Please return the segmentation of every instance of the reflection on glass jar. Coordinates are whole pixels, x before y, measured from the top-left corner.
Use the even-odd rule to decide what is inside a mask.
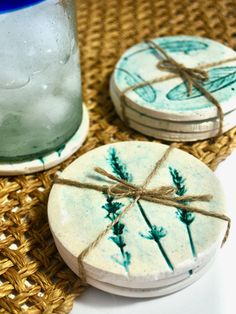
[[[9,1],[10,4],[0,4],[0,131],[0,160],[19,160],[41,156],[46,153],[57,149],[65,143],[76,131],[79,127],[82,119],[81,81],[79,63],[79,56],[76,39],[75,9],[73,0],[32,0],[18,1]]]

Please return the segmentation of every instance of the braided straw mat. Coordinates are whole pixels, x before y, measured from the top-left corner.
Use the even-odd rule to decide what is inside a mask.
[[[66,162],[60,166],[45,172],[32,175],[0,179],[0,313],[27,313],[31,314],[42,313],[56,313],[60,314],[69,313],[72,307],[74,298],[82,293],[83,289],[78,280],[65,265],[58,254],[50,232],[47,220],[47,200],[55,172],[64,168],[76,158],[87,151],[104,144],[112,142],[130,140],[152,140],[126,127],[119,119],[115,113],[108,93],[109,78],[116,62],[122,53],[129,47],[147,37],[181,34],[199,35],[211,38],[227,44],[236,50],[236,0],[92,0],[79,0],[77,9],[83,80],[84,99],[90,111],[91,125],[89,136],[82,149]],[[200,159],[213,169],[228,155],[236,145],[236,127],[216,140],[198,142],[187,144],[178,143],[179,147]]]

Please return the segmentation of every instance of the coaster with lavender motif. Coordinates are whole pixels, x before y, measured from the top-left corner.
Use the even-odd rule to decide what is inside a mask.
[[[221,244],[226,225],[223,220],[205,216],[198,213],[186,211],[180,208],[183,204],[188,205],[186,200],[179,201],[179,206],[168,206],[154,203],[141,199],[111,228],[107,234],[90,252],[83,260],[88,283],[106,291],[121,295],[142,297],[163,295],[177,291],[197,280],[208,268]],[[110,222],[114,221],[124,208],[132,202],[131,197],[122,197],[118,198],[101,191],[56,183],[53,187],[49,198],[48,209],[49,222],[58,250],[67,264],[79,276],[78,256],[107,226]],[[70,165],[58,178],[103,186],[113,183],[110,178],[105,178],[94,171],[94,167],[99,167],[128,183],[140,186],[152,169],[153,165],[163,156],[168,146],[160,144],[144,142],[124,142],[102,146],[89,152],[82,156]],[[212,195],[212,200],[205,202],[198,200],[193,202],[194,206],[211,213],[225,214],[226,209],[223,191],[213,172],[201,162],[192,156],[178,149],[174,148],[158,172],[152,179],[148,188],[157,189],[166,186],[172,187],[177,200],[189,195]]]
[[[236,53],[231,49],[219,43],[209,39],[192,36],[172,36],[154,39],[148,43],[144,42],[134,46],[127,50],[116,65],[110,84],[110,94],[119,116],[133,128],[147,135],[168,140],[188,141],[209,138],[217,135],[222,122],[222,131],[224,132],[232,128],[236,123],[235,113],[236,103]],[[167,63],[163,56],[155,45],[159,46],[171,58],[186,69],[196,69],[204,72],[205,77],[195,80],[204,88],[205,92],[211,95],[220,106],[221,110],[211,101],[194,85],[189,91],[187,83],[181,76],[173,74],[171,68],[161,68],[160,63]],[[175,133],[174,137],[171,132]]]

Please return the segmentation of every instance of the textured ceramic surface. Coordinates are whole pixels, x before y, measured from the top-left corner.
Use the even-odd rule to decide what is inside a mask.
[[[199,271],[192,274],[189,274],[187,278],[174,284],[170,285],[160,288],[154,289],[156,288],[144,289],[134,289],[119,287],[94,280],[90,280],[90,284],[95,287],[106,292],[117,295],[126,297],[143,298],[159,297],[171,294],[183,289],[194,283],[206,273],[211,265],[211,262],[205,266],[199,270]]]
[[[200,140],[205,140],[203,139],[211,138],[218,135],[218,130],[216,129],[210,131],[202,132],[188,132],[166,131],[159,129],[148,127],[132,120],[129,120],[129,126],[134,129],[144,134],[158,139],[162,139],[167,141],[184,142]],[[226,131],[229,126],[224,126],[223,128],[223,132],[225,132]]]
[[[167,119],[180,121],[197,120],[207,119],[217,117],[217,111],[215,106],[204,97],[197,89],[193,88],[192,94],[188,96],[186,86],[179,77],[169,80],[149,85],[132,90],[126,93],[126,100],[129,106],[137,110],[142,113],[162,119]],[[154,39],[166,52],[178,62],[183,64],[188,67],[196,67],[203,65],[221,61],[231,58],[236,57],[236,53],[231,49],[217,42],[205,38],[189,36],[172,36]],[[171,73],[157,69],[156,64],[161,58],[155,49],[151,48],[145,43],[141,43],[132,47],[124,53],[117,65],[112,79],[119,94],[127,88],[143,81],[147,81],[164,76]],[[225,63],[208,69],[209,78],[203,85],[221,104],[224,113],[234,110],[236,107],[236,61]]]
[[[89,118],[88,111],[84,104],[83,109],[83,119],[79,129],[69,141],[58,150],[52,153],[47,155],[40,158],[22,162],[10,162],[8,163],[0,162],[0,175],[7,176],[19,175],[24,174],[28,174],[45,170],[49,169],[63,162],[79,149],[83,143],[87,136],[89,128]]]
[[[210,255],[209,260],[204,261],[204,264],[198,265],[189,271],[176,275],[173,274],[173,276],[165,279],[145,281],[141,282],[142,283],[131,281],[121,281],[117,280],[114,282],[114,286],[123,288],[142,289],[154,289],[161,288],[175,284],[189,278],[193,274],[200,271],[204,267],[213,259]],[[71,255],[63,246],[54,234],[53,235],[56,246],[61,256],[66,263],[71,269],[73,271],[78,275],[78,260]],[[87,276],[87,282],[92,285],[94,282],[98,284],[99,283],[104,283],[104,281],[98,281],[91,277],[92,276]]]
[[[163,120],[141,113],[136,110],[132,109],[127,103],[125,111],[127,118],[132,121],[145,126],[168,131],[187,132],[205,132],[219,129],[219,119],[217,118],[209,119],[201,121],[179,121]],[[236,109],[224,115],[224,125],[225,131],[228,130],[234,126],[236,122]],[[113,101],[116,111],[122,120],[124,119],[122,113],[122,109],[119,96],[112,90],[111,90]]]
[[[132,281],[139,283],[168,278],[190,271],[198,265],[202,265],[212,257],[220,245],[225,228],[224,222],[211,218],[192,213],[188,214],[176,208],[140,201],[122,219],[84,260],[84,264],[88,275],[94,279],[116,285],[117,281],[123,282]],[[121,211],[131,200],[127,198],[116,200],[101,192],[56,184],[52,189],[49,199],[48,210],[49,221],[52,232],[68,253],[71,259],[75,259]],[[152,169],[157,160],[161,158],[168,146],[154,143],[132,141],[107,145],[98,148],[83,155],[69,166],[60,176],[64,178],[103,185],[112,183],[94,172],[94,167],[99,166],[119,177],[137,184],[142,184]],[[214,174],[208,167],[192,156],[178,149],[174,149],[165,164],[149,185],[149,188],[171,185],[177,188],[176,195],[195,194],[212,194],[213,198],[209,203],[195,202],[195,206],[211,211],[225,212],[225,203],[222,189]]]

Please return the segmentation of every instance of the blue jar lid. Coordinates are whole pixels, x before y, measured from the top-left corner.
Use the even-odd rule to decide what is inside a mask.
[[[5,13],[17,10],[31,6],[39,3],[45,1],[45,0],[9,0],[0,0],[0,14],[3,13]]]

